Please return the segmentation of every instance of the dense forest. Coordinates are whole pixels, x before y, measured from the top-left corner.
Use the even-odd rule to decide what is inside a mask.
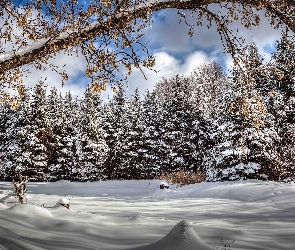
[[[117,85],[113,97],[102,103],[99,93],[93,93],[91,88],[86,89],[83,98],[78,99],[69,93],[63,96],[54,88],[48,90],[44,83],[40,81],[33,89],[23,88],[14,100],[0,105],[0,180],[10,180],[20,173],[28,176],[33,180],[52,180],[67,179],[75,181],[89,181],[113,179],[152,179],[161,174],[174,172],[179,170],[205,174],[208,181],[236,180],[250,178],[269,180],[279,180],[295,176],[294,164],[295,134],[295,55],[293,43],[286,32],[276,44],[276,49],[269,61],[265,62],[254,43],[248,45],[246,49],[244,65],[235,65],[232,70],[230,76],[224,72],[221,66],[214,62],[199,66],[189,76],[177,75],[170,79],[162,79],[151,92],[144,93],[143,98],[137,89],[130,98],[126,96],[123,86]]]

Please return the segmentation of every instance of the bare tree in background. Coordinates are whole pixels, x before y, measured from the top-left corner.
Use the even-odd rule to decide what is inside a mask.
[[[87,64],[85,75],[92,79],[92,86],[95,91],[104,90],[107,84],[114,84],[127,78],[131,73],[133,67],[142,70],[142,66],[151,69],[155,63],[155,58],[150,54],[142,39],[144,29],[150,27],[152,20],[152,13],[163,9],[174,8],[179,10],[180,19],[186,21],[185,11],[199,18],[195,26],[207,25],[208,29],[215,23],[225,48],[232,56],[236,64],[243,59],[239,49],[243,43],[243,38],[238,36],[236,31],[230,30],[229,24],[239,21],[244,27],[259,26],[260,18],[257,11],[264,10],[272,26],[277,28],[281,25],[286,25],[295,33],[295,4],[293,0],[190,0],[185,1],[175,0],[92,0],[89,4],[76,0],[20,0],[16,1],[8,0],[0,0],[0,35],[2,39],[0,47],[0,88],[2,97],[6,96],[4,91],[6,87],[15,88],[22,94],[23,86],[24,65],[32,65],[39,70],[46,70],[50,68],[62,76],[62,85],[68,78],[67,73],[49,63],[48,60],[55,57],[57,53],[61,53],[82,55],[86,58]],[[219,4],[222,11],[214,12],[209,8],[209,4]],[[196,27],[190,25],[188,35],[193,36]]]

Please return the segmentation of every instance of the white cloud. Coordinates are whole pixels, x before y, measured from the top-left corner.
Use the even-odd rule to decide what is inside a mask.
[[[132,74],[129,79],[129,87],[127,93],[128,95],[132,94],[136,87],[137,87],[143,95],[147,89],[152,90],[155,85],[163,78],[170,78],[177,74],[181,74],[188,75],[193,71],[193,69],[204,63],[207,63],[216,59],[214,53],[212,57],[212,55],[208,55],[202,51],[195,51],[191,54],[182,62],[175,57],[164,51],[155,53],[156,59],[156,64],[154,68],[158,73],[151,70],[143,69],[144,72],[147,79],[146,81],[139,69],[134,69]]]
[[[151,90],[156,83],[160,81],[163,77],[168,78],[178,73],[188,75],[194,68],[203,63],[211,61],[215,61],[223,65],[225,71],[231,70],[233,63],[231,56],[224,52],[224,48],[222,44],[220,36],[216,30],[216,25],[212,25],[210,30],[204,25],[195,28],[195,34],[191,39],[188,35],[189,27],[183,22],[179,23],[179,16],[176,10],[164,10],[156,13],[152,28],[145,30],[145,40],[149,42],[149,46],[154,49],[156,58],[156,64],[154,69],[160,71],[157,73],[145,70],[144,71],[148,79],[146,81],[139,70],[134,70],[129,80],[130,83],[129,94],[133,92],[136,86],[139,88],[142,93],[147,89]],[[261,55],[268,61],[271,55],[266,48],[272,48],[275,42],[280,39],[281,34],[281,30],[271,27],[269,21],[264,16],[265,12],[260,10],[261,21],[259,27],[252,27],[252,29],[246,29],[239,23],[234,23],[231,27],[232,30],[239,30],[237,35],[242,36],[246,39],[246,43],[255,42]],[[190,23],[196,22],[197,17],[188,19]],[[211,5],[211,9],[219,10],[217,5]],[[180,55],[186,56],[183,62],[179,59]]]
[[[156,64],[154,68],[157,72],[152,70],[144,69],[143,70],[147,79],[146,81],[140,70],[133,68],[133,72],[128,81],[129,85],[127,92],[127,95],[131,95],[137,86],[142,94],[148,89],[152,90],[153,86],[163,78],[168,78],[172,77],[176,74],[181,74],[188,75],[199,65],[216,59],[215,55],[211,56],[202,51],[195,51],[188,55],[183,62],[175,57],[164,51],[155,53],[156,60]],[[50,59],[49,63],[51,63],[58,67],[59,72],[60,71],[66,70],[69,76],[69,81],[66,81],[63,88],[61,84],[62,79],[60,75],[49,69],[45,71],[36,70],[31,66],[26,66],[25,69],[30,69],[30,73],[25,74],[24,81],[26,87],[33,87],[40,80],[46,80],[45,83],[49,88],[53,86],[57,88],[60,93],[64,94],[70,90],[72,94],[80,96],[84,95],[85,88],[91,81],[87,78],[82,76],[86,67],[86,62],[84,57],[80,56],[78,57],[74,56],[70,57],[63,53],[59,53],[54,59]],[[102,99],[105,100],[114,94],[109,85],[106,91],[101,94]]]
[[[70,90],[74,95],[82,96],[89,81],[86,77],[83,77],[86,67],[86,59],[80,54],[78,58],[76,55],[70,56],[63,52],[59,52],[53,59],[49,59],[48,63],[56,66],[58,72],[66,71],[69,77],[69,79],[66,83],[64,87],[62,87],[62,77],[56,72],[51,70],[49,66],[45,66],[48,68],[44,71],[36,70],[35,67],[27,65],[22,68],[25,70],[29,70],[29,72],[25,72],[23,77],[24,83],[26,87],[31,87],[35,86],[38,81],[47,79],[44,83],[49,86],[48,90],[49,92],[50,87],[55,86],[60,93],[64,94]],[[13,32],[12,41],[5,43],[4,38],[0,38],[1,49],[5,52],[11,51],[15,46],[15,41],[14,36],[22,37],[26,42],[33,42],[27,40],[27,36],[23,36],[21,30],[17,27],[15,18],[8,16],[5,11],[2,19],[0,19],[0,26],[4,26],[4,21],[7,20],[11,24],[13,29],[12,34]],[[33,10],[31,19],[33,20],[37,17],[37,12]],[[15,93],[15,90],[11,89],[6,90],[11,93]],[[23,10],[19,9],[17,10],[21,12]]]
[[[212,21],[212,26],[209,31],[205,21],[202,26],[196,26],[194,35],[191,39],[188,34],[189,28],[183,21],[179,24],[179,15],[177,14],[177,10],[170,10],[160,11],[158,15],[155,15],[154,22],[152,28],[145,31],[145,38],[154,49],[164,51],[171,53],[186,54],[192,54],[196,50],[206,50],[204,51],[212,50],[221,52],[224,51],[220,36],[216,30],[216,25]],[[275,29],[270,25],[269,20],[265,17],[265,12],[263,10],[259,12],[261,19],[259,27],[252,27],[251,29],[247,29],[242,26],[240,22],[237,22],[230,26],[230,29],[235,33],[238,29],[237,36],[242,36],[246,39],[246,43],[255,42],[261,55],[265,56],[266,60],[270,59],[270,52],[265,48],[270,48],[274,46],[275,41],[279,39],[281,34],[281,29]],[[187,22],[192,25],[197,23],[197,17],[189,17],[189,12],[186,12],[187,16]],[[211,4],[210,9],[216,12],[220,10],[219,4]],[[231,66],[230,61],[226,55],[224,55],[225,61],[225,65]]]
[[[82,96],[89,81],[90,80],[83,76],[86,66],[86,61],[84,57],[80,55],[78,57],[75,55],[69,56],[63,52],[59,52],[54,58],[48,60],[48,64],[53,64],[51,65],[57,66],[57,71],[60,72],[66,71],[69,77],[69,80],[65,82],[65,86],[62,88],[62,78],[57,72],[53,71],[48,67],[48,69],[44,71],[37,70],[32,66],[25,66],[24,69],[28,69],[30,72],[24,74],[24,83],[26,87],[34,87],[39,80],[45,80],[45,84],[48,85],[49,89],[54,86],[58,89],[58,92],[64,94],[70,90],[72,94]]]
[[[181,73],[185,75],[189,75],[196,67],[202,64],[211,62],[216,60],[217,58],[216,59],[215,55],[208,55],[202,51],[195,51],[187,57],[184,64],[182,65],[181,66]]]
[[[129,88],[127,91],[127,95],[132,93],[137,86],[143,94],[147,89],[151,90],[156,83],[160,81],[163,77],[168,78],[173,76],[178,73],[188,75],[194,68],[203,63],[211,61],[216,61],[223,64],[228,70],[232,65],[231,57],[227,54],[222,53],[224,49],[214,24],[209,31],[205,24],[195,28],[195,34],[191,39],[188,34],[189,28],[183,21],[179,25],[179,15],[177,15],[177,10],[166,9],[155,14],[154,22],[152,28],[145,30],[145,40],[149,42],[148,46],[150,50],[155,52],[156,60],[155,70],[159,71],[158,73],[144,69],[147,80],[145,80],[142,74],[139,70],[135,69],[129,79]],[[47,78],[46,84],[49,86],[55,86],[60,92],[64,93],[70,90],[75,95],[82,96],[90,80],[84,76],[86,65],[86,60],[82,55],[69,57],[68,55],[61,52],[54,58],[48,62],[59,67],[58,71],[63,71],[62,65],[66,64],[65,69],[69,76],[69,80],[64,87],[61,86],[61,76],[49,69],[45,71],[39,71],[27,66],[24,68],[32,70],[30,74],[26,74],[24,81],[26,86],[33,86],[41,79]],[[264,16],[264,12],[261,10],[261,22],[260,26],[247,30],[238,23],[233,24],[231,28],[234,30],[239,29],[238,35],[245,36],[247,43],[254,41],[258,47],[261,54],[265,56],[267,61],[270,57],[269,51],[265,50],[266,47],[272,47],[275,41],[279,39],[281,31],[273,29],[270,25],[268,20]],[[114,94],[108,86],[107,91],[102,93],[102,99],[106,99]],[[196,23],[197,17],[189,18],[189,23]],[[218,10],[218,5],[210,5],[210,8]]]

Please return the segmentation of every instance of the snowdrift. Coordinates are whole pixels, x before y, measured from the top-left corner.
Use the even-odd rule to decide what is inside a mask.
[[[52,217],[52,214],[45,208],[38,206],[30,204],[17,204],[12,207],[8,209],[10,211],[17,214],[27,215],[34,216],[48,217]]]
[[[0,183],[0,249],[58,249],[62,250],[69,249],[124,250],[128,249],[147,250],[196,250],[223,249],[225,245],[230,245],[232,250],[293,250],[295,245],[295,214],[294,210],[295,192],[295,185],[270,182],[254,181],[246,181],[215,183],[203,183],[180,187],[170,184],[169,189],[160,189],[161,180],[152,181],[115,181],[88,183],[72,183],[65,181],[53,183],[28,183],[27,204],[15,204],[12,183]],[[59,204],[70,202],[70,209],[63,207]]]
[[[188,222],[184,220],[182,220],[176,225],[174,227],[166,236],[157,242],[156,243],[141,247],[137,248],[132,248],[135,250],[163,250],[167,249],[172,250],[211,250],[215,248],[211,247],[201,240],[201,239],[197,234],[192,228]]]

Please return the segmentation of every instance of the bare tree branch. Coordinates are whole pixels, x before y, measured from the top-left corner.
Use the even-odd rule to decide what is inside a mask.
[[[146,20],[151,13],[164,9],[171,8],[186,10],[202,11],[207,5],[217,3],[219,4],[224,3],[241,4],[243,6],[249,6],[258,9],[265,8],[273,18],[276,18],[295,32],[294,16],[295,8],[294,2],[289,0],[276,0],[272,1],[262,0],[185,0],[151,0],[147,1],[143,0],[138,0],[133,6],[129,0],[124,0],[118,1],[106,0],[101,2],[101,6],[93,13],[103,13],[98,21],[91,23],[85,22],[84,26],[75,28],[75,23],[66,30],[54,33],[54,25],[47,29],[53,30],[50,36],[39,39],[31,39],[31,44],[21,46],[11,51],[0,54],[0,79],[4,78],[5,74],[9,71],[16,69],[22,66],[36,62],[38,65],[42,62],[48,60],[48,56],[64,50],[68,50],[74,47],[80,47],[85,49],[85,43],[90,42],[91,51],[96,50],[92,44],[95,38],[110,36],[114,40],[119,34],[121,41],[123,51],[125,46],[132,48],[133,44],[140,43],[127,36],[134,32],[131,25],[136,26],[136,20]],[[85,53],[90,55],[89,61],[100,60],[106,58],[106,63],[113,63],[113,67],[106,69],[106,75],[102,75],[105,81],[109,72],[118,71],[117,59],[114,58],[121,53],[104,52],[101,48],[98,58],[94,53]],[[134,54],[134,50],[131,50],[130,61],[122,63],[129,70],[134,61],[138,65],[139,61]],[[93,75],[103,67],[99,63],[94,67],[88,67],[89,76],[93,78]],[[223,26],[222,32],[224,39],[230,39],[229,30]],[[47,2],[50,13],[57,13],[56,7]],[[142,64],[148,68],[154,65],[152,58]],[[208,12],[217,22],[222,26],[218,16]],[[74,6],[71,10],[72,14],[67,18],[74,18]],[[86,16],[92,13],[90,9],[81,16]],[[21,15],[19,22],[25,20],[26,15]],[[227,45],[234,46],[231,41],[227,41]],[[4,2],[0,1],[1,7],[5,7]],[[125,28],[127,31],[127,35],[123,32]],[[10,15],[15,16],[15,11]],[[56,14],[61,21],[61,16]],[[102,43],[107,40],[102,38]],[[130,5],[130,9],[125,7]],[[41,69],[41,65],[36,67]],[[230,48],[231,52],[234,49]]]

